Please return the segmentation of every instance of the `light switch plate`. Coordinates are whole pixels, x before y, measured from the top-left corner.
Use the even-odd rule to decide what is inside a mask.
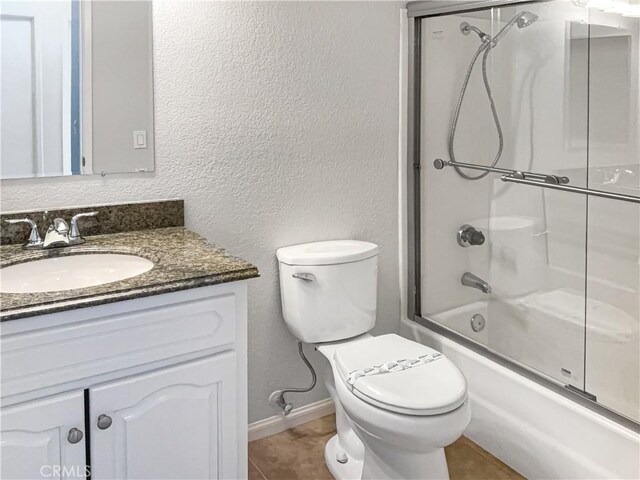
[[[146,130],[142,130],[138,131],[133,131],[133,148],[136,149],[146,149],[147,147],[147,134]]]

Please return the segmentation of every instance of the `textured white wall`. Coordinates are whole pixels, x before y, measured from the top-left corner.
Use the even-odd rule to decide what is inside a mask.
[[[398,113],[399,4],[382,2],[242,2],[158,2],[154,4],[154,59],[156,120],[156,172],[152,174],[127,174],[102,177],[63,178],[3,181],[1,195],[3,211],[177,197],[185,199],[188,227],[257,265],[263,277],[251,281],[249,297],[249,403],[250,422],[275,414],[267,403],[268,394],[278,387],[308,383],[308,373],[297,357],[295,341],[284,325],[281,313],[275,249],[280,246],[325,239],[352,238],[372,241],[381,246],[377,333],[397,331],[399,318],[397,208],[397,147]],[[297,406],[328,397],[321,385],[309,394],[293,399]],[[311,352],[313,363],[320,365],[318,354]]]

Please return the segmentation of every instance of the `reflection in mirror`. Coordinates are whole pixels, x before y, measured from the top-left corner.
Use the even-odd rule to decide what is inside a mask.
[[[0,11],[1,58],[0,101],[1,128],[0,177],[4,179],[34,177],[141,171],[153,171],[154,164],[151,1],[126,2],[65,0],[44,2],[28,1],[3,1]]]
[[[587,133],[592,146],[607,146],[628,144],[630,136],[631,75],[632,41],[631,33],[624,28],[593,24],[588,27],[577,22],[569,22],[568,77],[569,83],[566,89],[569,95],[568,111],[566,116],[569,120],[569,146],[584,145]],[[589,86],[590,103],[583,102]],[[588,107],[592,115],[586,116]],[[587,129],[587,117],[590,123]]]

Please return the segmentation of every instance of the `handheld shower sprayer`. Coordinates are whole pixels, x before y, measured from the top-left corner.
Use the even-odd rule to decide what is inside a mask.
[[[493,46],[495,46],[501,38],[503,38],[513,26],[515,24],[520,29],[526,28],[535,22],[540,17],[530,12],[526,11],[522,11],[513,17],[492,39]]]
[[[516,23],[519,28],[524,28],[528,26],[537,21],[539,17],[533,13],[526,11],[522,11],[517,17]]]
[[[502,129],[489,82],[487,71],[487,60],[490,52],[515,24],[521,29],[529,26],[538,20],[538,16],[528,11],[521,11],[513,17],[493,37],[467,22],[460,23],[460,30],[463,35],[468,35],[472,32],[476,33],[482,42],[473,56],[461,89],[451,126],[449,134],[448,148],[450,159],[455,162],[454,141],[461,108],[472,72],[478,58],[482,55],[482,76],[498,137],[498,149],[493,161],[490,166],[494,167],[498,162],[503,152],[504,142]],[[454,166],[457,173],[462,177],[469,180],[477,180],[486,176],[490,172],[484,172],[475,176],[466,174],[459,167]]]

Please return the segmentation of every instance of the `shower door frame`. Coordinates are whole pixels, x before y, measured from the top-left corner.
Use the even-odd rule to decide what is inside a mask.
[[[418,1],[407,3],[408,27],[407,146],[407,218],[407,237],[408,241],[407,260],[407,297],[408,318],[434,332],[452,340],[518,374],[606,417],[640,434],[640,424],[629,418],[614,411],[599,403],[588,393],[545,376],[536,371],[505,356],[422,315],[421,292],[421,223],[420,219],[421,183],[421,127],[420,123],[421,105],[422,19],[430,17],[502,7],[519,4],[530,4],[543,3],[556,0],[472,0],[462,2],[453,0],[444,2]]]

